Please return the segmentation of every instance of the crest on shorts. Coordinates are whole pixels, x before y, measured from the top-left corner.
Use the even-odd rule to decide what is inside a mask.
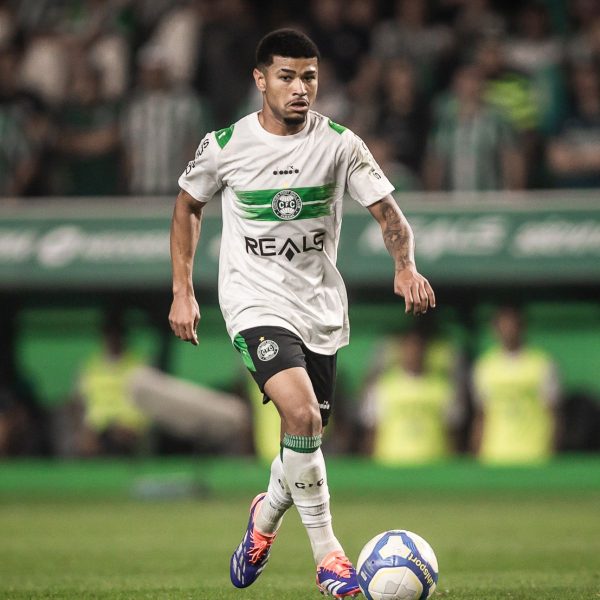
[[[278,354],[279,350],[278,344],[276,342],[267,339],[260,343],[257,349],[257,354],[258,358],[262,361],[268,361],[274,358]]]
[[[302,208],[302,198],[293,190],[286,189],[280,191],[273,197],[272,204],[272,209],[277,217],[283,220],[291,220],[295,218],[299,215]]]

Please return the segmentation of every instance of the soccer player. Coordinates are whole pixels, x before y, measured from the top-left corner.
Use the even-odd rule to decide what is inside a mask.
[[[360,592],[355,570],[333,532],[325,462],[320,448],[322,432],[331,412],[338,349],[349,342],[346,288],[335,265],[345,191],[368,210],[381,226],[384,241],[395,262],[394,291],[405,298],[405,311],[420,314],[435,306],[434,290],[415,268],[412,230],[391,195],[393,189],[364,144],[354,133],[311,110],[318,87],[319,50],[307,36],[294,30],[282,29],[267,34],[258,45],[253,76],[263,99],[262,109],[219,131],[209,133],[199,144],[196,155],[179,179],[180,191],[175,204],[171,234],[174,297],[169,317],[171,327],[178,338],[198,345],[196,328],[201,318],[192,283],[192,267],[203,207],[217,192],[221,192],[223,228],[219,272],[219,299],[229,335],[268,402],[273,401],[281,418],[281,451],[273,460],[268,490],[252,500],[247,529],[229,564],[232,583],[241,589],[252,584],[264,569],[284,514],[294,503],[307,532],[317,568],[317,584],[321,592],[338,598],[355,596]]]

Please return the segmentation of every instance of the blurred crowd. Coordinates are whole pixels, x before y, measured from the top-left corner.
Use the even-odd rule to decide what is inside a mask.
[[[251,77],[256,43],[270,29],[286,26],[301,28],[313,38],[321,50],[320,91],[315,109],[348,126],[365,139],[380,165],[399,190],[511,190],[560,187],[592,187],[600,185],[600,3],[595,0],[310,0],[304,3],[249,0],[0,0],[0,197],[43,196],[165,195],[177,192],[177,178],[205,131],[224,127],[260,105]]]

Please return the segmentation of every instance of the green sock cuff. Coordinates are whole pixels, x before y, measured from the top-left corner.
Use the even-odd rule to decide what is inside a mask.
[[[283,448],[287,448],[293,451],[303,453],[311,453],[316,451],[321,445],[322,435],[306,436],[293,435],[285,433],[281,445],[283,454]]]

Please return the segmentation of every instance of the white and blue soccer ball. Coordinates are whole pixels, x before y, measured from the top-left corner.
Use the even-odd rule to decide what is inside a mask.
[[[419,535],[405,530],[390,530],[377,535],[368,542],[361,551],[356,565],[359,584],[367,600],[426,600],[434,593],[438,579],[438,561],[431,546]]]

